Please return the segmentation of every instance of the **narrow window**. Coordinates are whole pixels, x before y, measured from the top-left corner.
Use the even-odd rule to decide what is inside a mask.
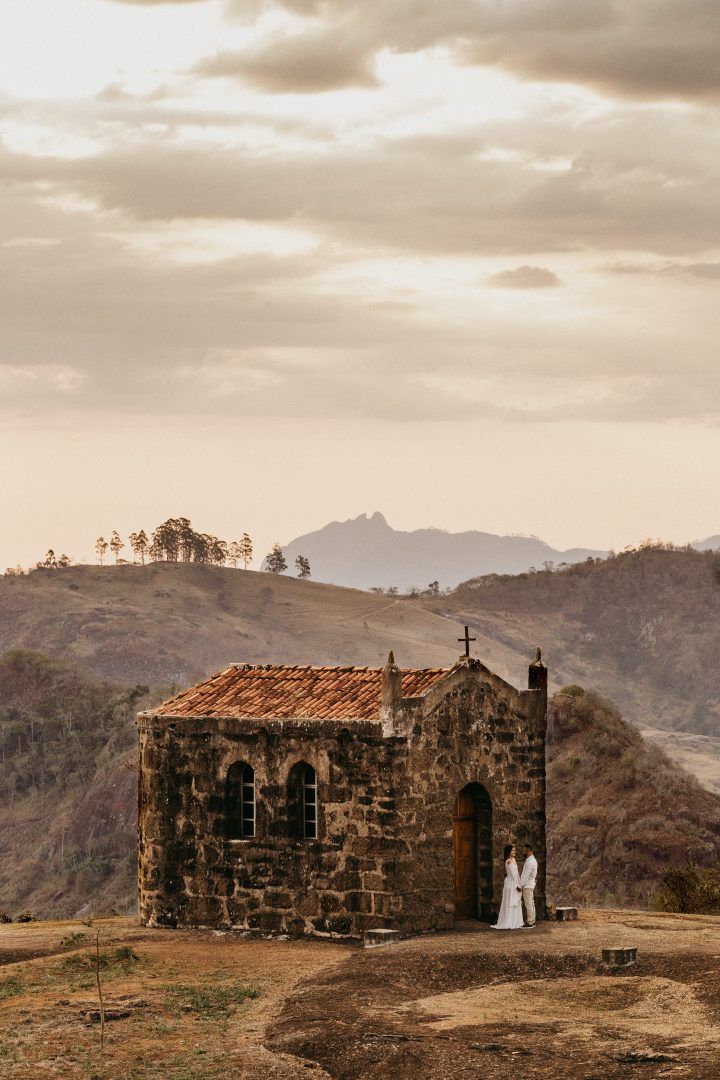
[[[228,770],[226,786],[226,829],[228,838],[233,839],[255,837],[255,787],[254,770],[248,763],[236,762]]]
[[[302,776],[302,810],[303,838],[317,839],[317,778],[316,773],[312,766],[306,764]]]
[[[315,769],[307,763],[302,761],[295,764],[291,769],[288,776],[287,797],[287,825],[288,835],[295,839],[317,839],[319,835],[319,812],[317,775]]]

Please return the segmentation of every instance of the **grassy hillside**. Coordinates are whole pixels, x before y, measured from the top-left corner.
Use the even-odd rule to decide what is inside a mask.
[[[645,742],[637,730],[622,719],[616,708],[597,695],[573,685],[554,695],[549,709],[547,786],[549,895],[557,902],[576,902],[582,905],[646,906],[658,884],[661,868],[684,866],[689,858],[702,867],[717,863],[720,858],[720,796],[704,790],[691,775],[678,767],[658,748]]]
[[[717,553],[649,547],[603,560],[513,577],[492,575],[467,581],[447,597],[422,601],[425,605],[475,627],[479,638],[479,656],[515,684],[524,677],[528,640],[542,644],[554,688],[570,683],[592,686],[618,704],[626,718],[644,728],[672,729],[710,736],[720,735],[720,684],[717,659],[720,654],[720,560]]]
[[[533,646],[542,643],[554,688],[571,683],[591,686],[618,704],[625,717],[642,728],[675,730],[710,736],[720,736],[720,683],[716,675],[720,643],[720,562],[717,553],[649,548],[561,570],[471,579],[447,596],[405,600],[280,576],[199,565],[155,564],[148,566],[77,567],[16,577],[0,576],[0,651],[19,646],[75,663],[89,674],[125,683],[185,685],[232,661],[379,664],[393,647],[402,665],[451,663],[459,652],[457,623],[469,622],[478,640],[473,651],[513,684],[524,687]]]
[[[15,916],[26,907],[44,917],[70,916],[87,904],[95,910],[131,910],[135,901],[136,774],[134,713],[154,701],[143,685],[126,690],[84,677],[59,662],[21,649],[0,656],[0,810],[3,822],[0,865],[0,907]],[[552,898],[587,903],[644,903],[666,865],[683,865],[688,852],[702,865],[720,858],[720,797],[703,791],[689,775],[674,767],[662,752],[645,744],[637,731],[621,720],[618,713],[595,695],[577,690],[556,695],[552,702],[548,784],[549,866]]]
[[[36,914],[72,914],[89,902],[95,907],[124,909],[134,903],[137,781],[135,766],[135,712],[151,700],[146,686],[123,689],[86,679],[67,666],[33,652],[14,650],[0,657],[0,805],[3,824],[0,853],[0,907],[15,915],[28,904]]]
[[[457,625],[408,601],[264,573],[200,565],[159,563],[143,567],[128,565],[102,567],[82,566],[59,570],[36,571],[24,577],[0,576],[0,651],[21,646],[76,664],[86,673],[124,683],[144,682],[150,685],[186,685],[232,662],[250,662],[383,664],[391,648],[404,666],[430,666],[454,661],[459,651]]]

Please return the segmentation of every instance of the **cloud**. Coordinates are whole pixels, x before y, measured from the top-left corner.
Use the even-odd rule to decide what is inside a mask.
[[[203,77],[220,77],[239,78],[254,85],[264,91],[287,93],[315,93],[351,87],[375,87],[378,83],[372,68],[372,57],[359,54],[354,44],[341,41],[331,34],[319,34],[310,38],[282,37],[274,40],[270,46],[256,50],[239,53],[223,52],[200,62],[194,69],[194,73]]]
[[[602,268],[605,273],[617,275],[637,275],[641,276],[656,275],[675,277],[691,277],[700,279],[704,281],[720,281],[720,262],[691,263],[669,262],[651,264],[643,263],[615,263]]]
[[[504,270],[491,275],[487,279],[487,284],[497,288],[518,289],[534,289],[556,287],[562,284],[560,278],[550,269],[543,267],[524,265],[514,269]]]
[[[285,0],[285,21],[276,12],[253,28],[210,34],[201,50],[220,50],[186,75],[202,48],[184,56],[181,73],[133,74],[84,100],[2,102],[10,148],[0,146],[0,242],[2,253],[0,344],[6,397],[17,408],[114,409],[134,413],[281,416],[384,416],[416,421],[494,416],[509,419],[715,419],[720,390],[713,349],[720,323],[714,299],[720,231],[717,191],[720,135],[707,110],[593,101],[586,95],[515,86],[503,74],[448,71],[452,58],[508,69],[552,44],[565,54],[631,16],[615,4],[438,3]],[[450,75],[447,85],[386,85],[379,94],[352,94],[338,101],[269,101],[203,81],[211,76],[242,79],[266,90],[299,93],[374,85],[374,58],[379,48],[411,52],[443,43],[439,56],[407,64],[407,71],[439,68]],[[44,139],[47,128],[85,137],[89,150],[71,158]],[[509,89],[508,110],[477,108],[469,86]],[[220,259],[236,236],[242,244],[303,246],[299,254],[239,253]],[[492,274],[482,292],[476,285],[492,256],[512,268]],[[550,303],[529,303],[523,289],[555,288]],[[261,15],[273,5],[244,5],[244,15]],[[602,262],[613,264],[613,274],[592,272]],[[249,44],[241,55],[233,51],[244,34]],[[479,60],[479,41],[493,49]]]
[[[464,63],[499,66],[526,79],[576,83],[609,95],[642,100],[683,99],[700,102],[720,100],[720,4],[710,0],[635,0],[631,3],[607,0],[455,0],[451,3],[429,3],[425,0],[358,0],[279,0],[275,5],[254,0],[235,0],[229,10],[247,19],[272,6],[306,19],[311,29],[298,32],[291,45],[295,64],[301,65],[304,51],[309,63],[319,34],[328,37],[337,32],[354,45],[340,57],[333,87],[340,85],[344,63],[349,85],[354,85],[358,71],[369,70],[373,56],[380,50],[415,51],[441,44],[453,50]],[[267,41],[263,51],[266,64],[272,64],[273,41]],[[278,71],[277,89],[283,89],[283,79]]]
[[[117,146],[90,157],[76,160],[0,153],[0,177],[11,183],[46,184],[142,220],[223,219],[292,224],[349,245],[412,252],[527,256],[581,250],[635,250],[675,256],[703,253],[720,244],[720,205],[717,199],[716,156],[718,139],[704,124],[692,129],[683,117],[651,116],[621,114],[571,125],[539,117],[530,121],[483,127],[464,137],[428,135],[400,138],[377,138],[365,146],[330,142],[288,147],[279,142],[261,154],[243,153],[228,148],[181,145],[173,139]],[[569,167],[549,172],[535,167],[535,157],[558,156],[561,150],[571,157]],[[525,154],[505,159],[484,152],[501,141],[501,145],[525,147]]]
[[[0,196],[0,238],[5,273],[0,281],[0,350],[6,369],[0,382],[6,409],[92,412],[107,408],[135,414],[279,417],[384,417],[405,422],[496,417],[512,420],[711,418],[720,394],[720,375],[713,361],[718,317],[707,304],[706,293],[687,292],[685,306],[669,303],[675,286],[668,276],[630,303],[625,283],[617,291],[608,277],[609,298],[578,318],[563,290],[555,299],[565,316],[548,323],[541,314],[509,309],[510,295],[496,311],[489,298],[479,311],[471,282],[455,307],[437,301],[429,292],[389,286],[352,262],[352,254],[331,244],[296,255],[274,256],[251,253],[210,263],[184,263],[100,233],[103,225],[130,239],[134,223],[118,215],[72,214],[46,206],[43,221],[50,243],[26,242],[16,231],[18,189]],[[15,196],[4,214],[4,199]]]
[[[591,0],[579,4],[574,0],[512,0],[502,5],[482,3],[481,29],[462,47],[467,62],[499,65],[526,78],[581,84],[611,95],[648,100],[673,98],[703,101],[720,99],[720,7],[715,0],[694,0],[690,5],[683,0],[636,0],[632,3]]]
[[[173,5],[199,3],[208,2],[208,0],[109,0],[109,2],[124,4],[130,6],[157,6],[164,5],[168,6]]]
[[[274,4],[257,0],[235,0],[228,9],[239,17],[250,20],[262,11],[275,7],[307,21],[306,26],[292,31],[281,30],[268,36],[250,55],[234,54],[224,66],[223,74],[250,80],[265,90],[276,92],[314,92],[375,85],[374,58],[380,50],[387,48],[397,52],[414,52],[472,31],[477,14],[476,0],[453,0],[452,4],[430,4],[425,0],[393,0],[391,6],[381,0],[282,0]],[[216,75],[212,57],[198,65],[198,74]],[[314,78],[312,70],[316,65],[319,73]]]

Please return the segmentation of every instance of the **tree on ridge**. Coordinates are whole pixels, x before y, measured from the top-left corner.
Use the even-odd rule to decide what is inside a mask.
[[[287,563],[280,545],[277,543],[273,545],[271,552],[266,557],[267,568],[270,573],[277,574],[283,573],[287,568]]]
[[[295,565],[298,571],[298,577],[301,579],[309,579],[311,575],[311,572],[309,560],[303,555],[298,555],[295,561]]]
[[[119,562],[119,553],[125,546],[121,538],[116,530],[113,530],[109,544],[110,549],[115,556],[116,564]]]
[[[145,557],[148,550],[148,538],[143,528],[139,532],[134,532],[130,534],[129,541],[136,560],[139,558],[141,565],[145,565]]]
[[[101,535],[97,540],[95,546],[95,550],[99,558],[99,562],[102,567],[103,564],[103,559],[109,545]]]
[[[158,561],[224,565],[228,557],[228,546],[226,542],[210,534],[204,534],[196,532],[187,518],[170,518],[153,530],[150,551],[151,560]]]
[[[253,556],[253,544],[251,539],[247,532],[244,532],[239,544],[239,556],[242,560],[244,569],[247,570],[249,562],[252,562]]]

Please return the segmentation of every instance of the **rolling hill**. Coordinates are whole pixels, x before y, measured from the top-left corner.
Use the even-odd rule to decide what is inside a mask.
[[[716,658],[720,655],[720,559],[716,552],[649,546],[600,561],[582,563],[560,570],[510,576],[491,575],[466,581],[448,596],[422,600],[425,606],[473,627],[479,639],[478,652],[496,671],[516,684],[524,675],[528,640],[542,644],[553,688],[572,682],[591,687],[617,704],[626,718],[641,728],[673,730],[717,738],[720,733],[720,682]]]
[[[142,683],[167,689],[186,685],[232,662],[380,664],[391,647],[404,666],[452,663],[461,648],[457,641],[463,622],[473,627],[473,652],[513,685],[525,686],[527,664],[536,644],[542,644],[553,689],[572,682],[591,687],[618,704],[624,715],[711,788],[720,788],[720,688],[715,662],[720,648],[720,589],[717,553],[649,547],[603,560],[588,561],[559,570],[517,575],[489,575],[467,581],[447,596],[395,598],[278,575],[190,564],[128,565],[37,571],[25,577],[0,576],[0,650],[20,646],[77,664],[86,674],[124,684]]]
[[[424,589],[430,582],[437,581],[440,587],[452,587],[472,576],[493,573],[511,574],[542,566],[545,561],[573,563],[604,552],[577,548],[560,552],[535,537],[503,536],[477,531],[453,533],[434,528],[405,531],[393,530],[381,513],[377,512],[368,517],[364,514],[343,522],[333,522],[318,530],[292,540],[282,548],[291,569],[298,554],[308,557],[315,580],[361,589],[396,586],[403,592],[415,586]]]
[[[405,666],[430,666],[454,661],[459,651],[456,623],[411,602],[265,573],[191,564],[156,563],[146,566],[81,566],[58,570],[36,571],[26,576],[0,576],[0,652],[15,647],[36,650],[57,659],[74,663],[87,674],[121,683],[144,682],[153,687],[187,685],[233,662],[382,664],[391,648]]]
[[[548,856],[549,893],[557,903],[616,906],[648,906],[657,887],[659,871],[667,867],[683,868],[689,860],[702,867],[720,862],[720,796],[704,789],[695,778],[672,762],[662,750],[646,742],[635,728],[623,720],[618,710],[598,695],[573,685],[553,695],[548,714],[547,778]]]

